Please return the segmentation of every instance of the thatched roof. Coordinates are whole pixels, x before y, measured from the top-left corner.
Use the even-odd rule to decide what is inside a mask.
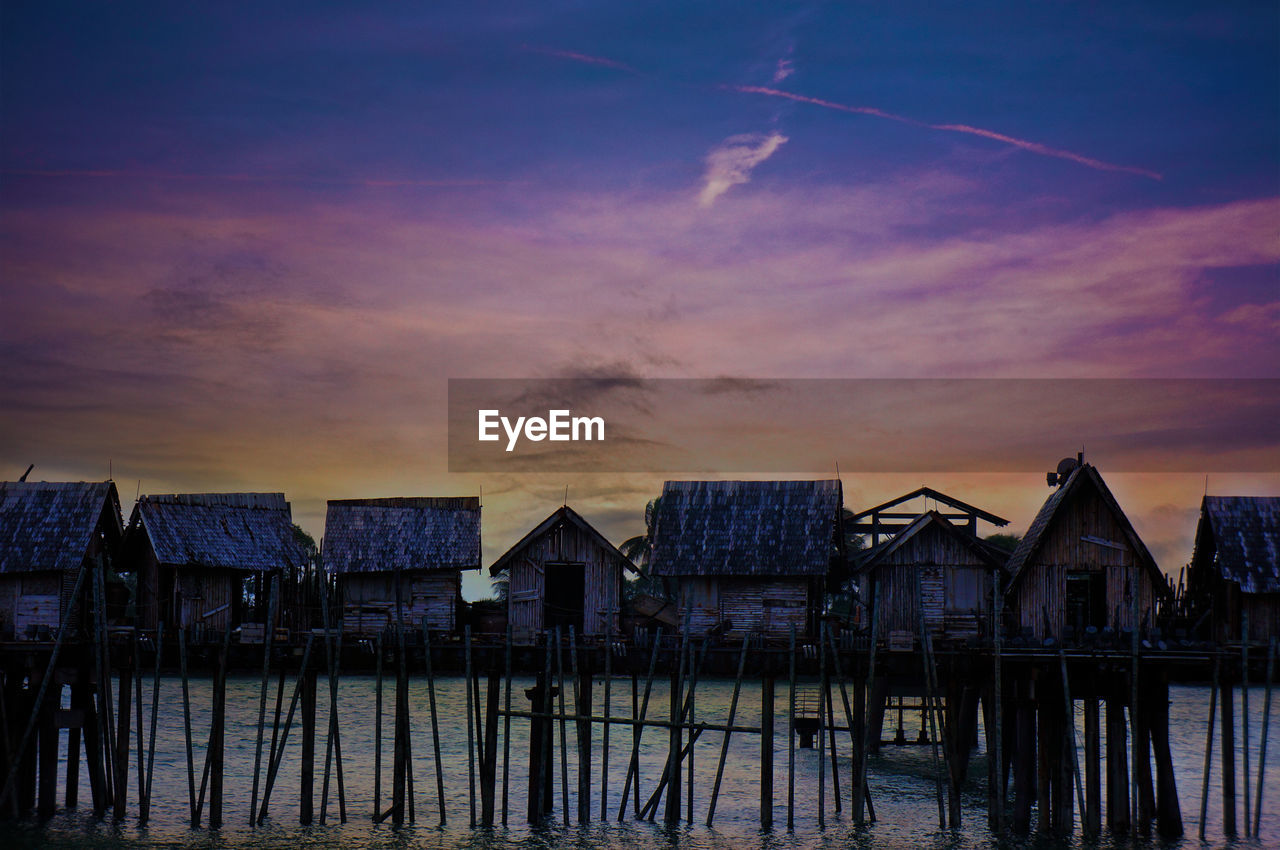
[[[835,480],[813,481],[666,481],[654,520],[651,571],[654,575],[684,576],[819,576],[827,574],[835,548],[835,534],[842,504],[841,484]]]
[[[113,481],[100,482],[0,482],[0,573],[12,573],[79,569],[86,555],[101,519],[106,518],[106,532],[118,543],[122,533],[118,495]]]
[[[1167,581],[1150,553],[1096,469],[1087,462],[1075,467],[1068,477],[1047,499],[1010,557],[1006,568],[1011,575],[1010,588],[1019,581],[1028,563],[1033,561],[1053,524],[1059,508],[1074,494],[1093,488],[1117,522],[1134,553],[1136,564],[1146,569],[1151,576],[1156,594],[1169,594]]]
[[[400,498],[333,500],[328,502],[323,550],[325,566],[335,573],[371,572],[400,570],[470,570],[479,568],[481,555],[481,509],[478,497],[447,497],[443,498]]]
[[[1241,591],[1247,593],[1280,593],[1280,497],[1228,497],[1206,496],[1202,503],[1201,516],[1196,537],[1196,560],[1213,557],[1212,564],[1226,581],[1238,583]]]
[[[130,535],[143,535],[149,542],[159,563],[165,566],[253,571],[267,571],[304,565],[306,555],[293,533],[290,505],[281,493],[214,493],[142,496],[135,507],[130,524]]]
[[[578,513],[566,505],[558,509],[524,536],[505,553],[494,562],[489,571],[491,576],[497,575],[532,544],[547,534],[566,524],[575,526],[621,567],[636,572],[635,564]]]

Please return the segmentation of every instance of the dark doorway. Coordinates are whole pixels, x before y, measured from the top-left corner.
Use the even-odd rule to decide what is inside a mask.
[[[1087,627],[1092,626],[1101,630],[1106,624],[1106,575],[1101,572],[1082,572],[1066,574],[1065,613],[1065,625],[1073,629],[1076,635],[1082,634]]]
[[[585,585],[585,565],[581,563],[550,562],[545,564],[544,624],[549,630],[559,626],[566,635],[571,625],[580,636],[583,628]]]

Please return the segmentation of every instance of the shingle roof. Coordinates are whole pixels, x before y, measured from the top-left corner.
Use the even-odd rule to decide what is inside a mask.
[[[1280,497],[1223,497],[1205,496],[1202,507],[1201,526],[1197,534],[1197,549],[1200,545],[1207,521],[1216,549],[1216,566],[1225,579],[1239,584],[1241,591],[1248,593],[1280,593]]]
[[[222,493],[210,494],[150,495],[139,498],[130,523],[130,534],[145,534],[161,564],[177,567],[197,567],[257,571],[303,566],[306,556],[293,533],[290,506],[281,493]]]
[[[792,576],[826,575],[834,552],[834,533],[842,502],[840,482],[833,480],[813,481],[666,481],[654,520],[651,572],[655,575]]]
[[[636,565],[579,514],[571,508],[565,505],[554,512],[541,523],[529,532],[493,563],[489,571],[491,576],[496,575],[531,544],[545,534],[565,523],[576,526],[623,567],[632,571],[637,571]]]
[[[480,567],[481,547],[481,511],[478,497],[450,497],[446,498],[405,498],[334,500],[328,502],[323,550],[326,567],[336,573],[388,571],[393,570],[471,570]]]
[[[0,482],[0,573],[8,573],[78,569],[85,557],[100,517],[107,511],[111,530],[118,541],[121,530],[119,502],[114,483],[106,482]]]
[[[1024,568],[1039,549],[1047,532],[1051,528],[1058,510],[1071,494],[1085,487],[1093,487],[1115,517],[1135,554],[1135,561],[1146,568],[1152,577],[1156,594],[1169,593],[1167,582],[1150,553],[1096,469],[1087,462],[1073,469],[1070,475],[1047,499],[1008,560],[1007,569],[1011,576],[1010,586],[1016,584],[1024,572]]]

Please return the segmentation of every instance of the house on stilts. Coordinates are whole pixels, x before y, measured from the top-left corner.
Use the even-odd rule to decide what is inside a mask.
[[[93,572],[97,572],[110,617],[121,618],[128,597],[117,577],[123,531],[118,493],[113,482],[18,482],[0,482],[0,640],[53,640],[65,622],[73,632],[89,622],[85,612],[95,604]],[[81,591],[72,600],[78,582]]]
[[[1025,637],[1041,641],[1049,638],[1071,642],[1109,627],[1118,631],[1153,625],[1160,603],[1172,595],[1165,577],[1095,467],[1083,461],[1083,456],[1061,462],[1057,473],[1050,473],[1051,486],[1055,487],[1015,549],[1007,565],[1010,576],[1005,602],[1010,623]]]
[[[344,629],[353,634],[376,635],[400,622],[409,628],[420,628],[424,621],[432,632],[451,634],[457,629],[462,605],[461,572],[481,568],[481,510],[479,497],[336,499],[329,500],[321,555],[326,570],[336,578]]]
[[[843,566],[845,557],[842,529],[842,489],[839,480],[810,481],[667,481],[656,507],[652,533],[651,574],[668,580],[670,592],[677,601],[679,619],[694,635],[712,633],[739,637],[745,631],[776,640],[785,640],[793,626],[802,637],[816,634],[827,578],[833,567]]]
[[[579,637],[606,638],[619,635],[623,585],[627,571],[636,572],[635,565],[576,511],[566,505],[555,511],[494,562],[490,569],[490,577],[505,575],[507,580],[507,611],[513,637],[517,642],[534,641],[543,630],[559,627],[566,636],[571,626]]]
[[[1205,496],[1202,502],[1193,555],[1188,572],[1186,596],[1194,602],[1193,614],[1198,617],[1209,614],[1209,636],[1221,642],[1240,641],[1245,635],[1245,619],[1249,641],[1263,641],[1280,634],[1280,497],[1235,497]]]
[[[290,506],[283,493],[206,493],[141,496],[132,513],[125,541],[126,556],[137,583],[137,624],[145,630],[165,626],[189,629],[197,642],[253,623],[253,640],[260,640],[268,615],[271,577],[305,569],[308,555],[295,535]],[[277,616],[284,606],[277,604]]]

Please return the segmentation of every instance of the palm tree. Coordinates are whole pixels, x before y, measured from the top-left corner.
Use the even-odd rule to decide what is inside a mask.
[[[644,534],[631,537],[623,542],[619,547],[620,551],[636,565],[640,575],[635,579],[627,581],[624,585],[624,597],[629,600],[642,593],[662,599],[668,598],[665,582],[660,578],[651,576],[648,571],[651,560],[656,517],[661,503],[661,496],[647,502],[645,513],[645,521],[646,529]]]

